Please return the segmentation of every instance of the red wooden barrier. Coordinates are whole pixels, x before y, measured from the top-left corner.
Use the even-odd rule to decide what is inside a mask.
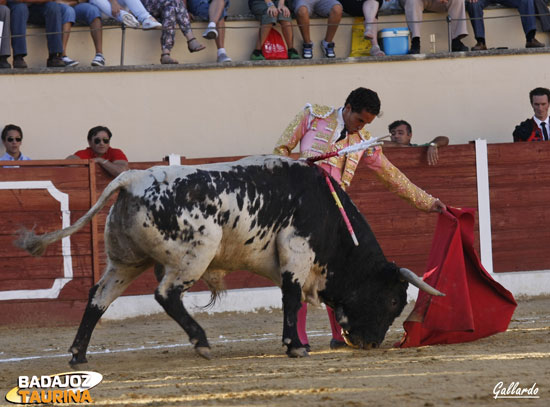
[[[68,270],[63,259],[61,242],[50,246],[43,257],[34,258],[13,246],[14,235],[20,226],[35,227],[38,234],[62,227],[63,213],[60,201],[46,187],[28,189],[20,182],[51,183],[59,192],[67,194],[70,224],[83,215],[111,179],[101,168],[83,160],[59,161],[24,161],[18,168],[0,168],[0,323],[72,323],[79,320],[87,300],[88,290],[100,277],[105,265],[103,233],[108,207],[104,208],[94,221],[70,238],[72,277],[63,277]],[[499,272],[550,269],[550,260],[546,255],[546,243],[550,237],[550,228],[546,227],[550,218],[546,208],[550,194],[550,142],[488,145],[494,271]],[[420,212],[388,191],[366,166],[360,166],[348,193],[369,222],[388,259],[422,274],[427,260],[437,216]],[[385,153],[389,159],[415,183],[451,206],[477,208],[477,184],[474,144],[440,148],[440,164],[433,167],[426,165],[426,152],[424,148],[386,148]],[[227,288],[272,286],[270,281],[241,270],[226,277]],[[126,295],[151,294],[156,286],[153,272],[147,271],[128,288]],[[198,159],[182,159],[182,164],[198,164],[233,160],[240,157],[221,157]],[[51,290],[56,278],[63,286],[53,298],[36,298],[39,290]],[[140,169],[167,164],[162,162],[131,163],[131,168]],[[200,281],[192,290],[206,290],[205,285]],[[476,245],[479,251],[479,244],[476,229]]]

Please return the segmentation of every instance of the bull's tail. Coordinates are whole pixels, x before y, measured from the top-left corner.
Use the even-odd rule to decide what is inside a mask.
[[[36,235],[34,230],[29,230],[25,228],[21,228],[18,232],[18,237],[14,244],[18,247],[24,249],[34,256],[41,256],[49,245],[64,238],[73,234],[79,230],[91,220],[104,206],[110,197],[117,191],[127,186],[139,171],[133,170],[124,172],[108,184],[95,204],[91,207],[89,211],[69,227],[40,235]]]

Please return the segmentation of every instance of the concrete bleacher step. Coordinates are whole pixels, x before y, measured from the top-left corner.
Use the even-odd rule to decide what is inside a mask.
[[[137,29],[123,29],[115,20],[104,21],[103,49],[108,66],[129,65],[141,65],[160,64],[160,30],[148,31]],[[225,48],[233,61],[248,61],[259,31],[259,24],[248,11],[247,1],[232,1],[227,22]],[[498,7],[486,10],[486,18],[487,46],[492,47],[524,48],[525,40],[517,10]],[[202,34],[207,23],[203,21],[196,21],[191,24],[195,35],[206,47],[205,51],[190,53],[182,33],[178,29],[172,56],[181,63],[211,63],[216,61],[216,47],[214,41],[203,39]],[[422,33],[422,52],[428,53],[432,52],[431,35],[435,37],[433,48],[437,52],[448,52],[447,24],[443,13],[425,13]],[[80,61],[80,66],[89,66],[95,54],[88,27],[75,26],[72,31],[66,53],[72,58]],[[29,67],[36,68],[45,67],[47,56],[46,42],[43,27],[28,27],[28,55],[26,59]],[[335,38],[337,58],[344,58],[349,56],[351,48],[351,34],[354,17],[343,17]],[[324,37],[327,20],[323,18],[312,18],[311,23],[311,33],[315,44],[314,51],[314,59],[322,59],[322,51],[319,44]],[[407,27],[405,15],[386,11],[381,13],[379,21],[379,29],[394,27]],[[300,52],[302,42],[301,35],[294,19],[294,45]],[[545,43],[550,43],[547,33],[539,33],[536,38]],[[470,47],[476,43],[472,34],[463,41]],[[471,34],[471,26],[468,21],[468,28]]]

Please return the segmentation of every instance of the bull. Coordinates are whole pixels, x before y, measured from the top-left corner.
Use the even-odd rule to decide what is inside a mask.
[[[94,327],[108,307],[136,277],[153,265],[159,283],[154,295],[159,304],[184,329],[199,356],[210,358],[210,346],[204,330],[188,313],[183,303],[183,296],[200,278],[208,284],[214,298],[223,288],[221,275],[236,270],[247,270],[268,278],[281,288],[284,315],[282,340],[290,357],[307,356],[307,351],[299,339],[296,327],[297,313],[304,299],[313,304],[324,303],[333,308],[348,345],[359,348],[379,347],[390,325],[406,306],[406,292],[409,282],[433,295],[443,295],[410,271],[387,261],[369,225],[344,191],[333,181],[334,187],[355,229],[359,245],[355,246],[334,202],[320,169],[300,161],[274,156],[255,156],[233,162],[193,166],[159,166],[144,170],[130,170],[121,174],[108,185],[92,208],[71,226],[39,236],[28,230],[21,230],[16,245],[35,255],[41,255],[48,245],[76,232],[92,219],[117,190],[118,198],[110,210],[105,229],[106,270],[99,282],[90,289],[88,303],[70,351],[72,365],[87,362],[86,352]]]

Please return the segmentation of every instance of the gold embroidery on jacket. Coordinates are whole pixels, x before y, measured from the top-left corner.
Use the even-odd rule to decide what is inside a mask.
[[[376,173],[379,179],[386,185],[388,189],[409,202],[418,209],[425,211],[429,211],[436,199],[432,196],[414,184],[396,167],[384,156],[382,152],[380,154],[381,164],[380,169]]]

